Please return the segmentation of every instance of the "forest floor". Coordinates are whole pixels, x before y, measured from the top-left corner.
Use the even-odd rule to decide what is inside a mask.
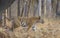
[[[36,29],[37,27],[36,31],[33,31],[32,28],[27,32],[26,32],[23,30],[22,29],[21,31],[19,30],[24,28],[20,27],[14,30],[14,33],[16,36],[18,38],[60,38],[60,20],[58,19],[44,19],[44,24],[38,23],[36,25]],[[25,37],[23,37],[23,36],[24,36]]]
[[[29,31],[26,31],[26,28],[22,27],[21,26],[15,29],[13,30],[15,31],[11,31],[4,29],[0,28],[0,33],[1,31],[0,36],[0,37],[4,38],[5,37],[2,37],[1,33],[5,35],[6,37],[5,38],[60,38],[60,20],[58,19],[48,19],[44,18],[44,23],[43,24],[39,23],[34,24],[36,25],[36,30],[34,32],[34,29],[33,31],[31,27]]]

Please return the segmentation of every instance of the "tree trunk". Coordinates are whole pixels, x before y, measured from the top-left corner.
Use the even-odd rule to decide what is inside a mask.
[[[56,12],[57,8],[56,10],[57,6],[57,0],[52,0],[52,11],[54,19],[56,16]]]

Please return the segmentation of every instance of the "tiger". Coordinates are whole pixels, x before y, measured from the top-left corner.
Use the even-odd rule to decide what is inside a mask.
[[[17,28],[21,26],[24,27],[28,27],[27,30],[28,31],[32,26],[35,22],[39,22],[41,18],[42,17],[29,17],[31,18],[23,17],[19,17],[14,19],[14,23],[11,23],[11,21],[8,22],[11,24],[6,24],[11,28],[13,25],[13,29]]]

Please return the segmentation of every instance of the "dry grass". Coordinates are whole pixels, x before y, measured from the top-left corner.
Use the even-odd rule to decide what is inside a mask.
[[[27,36],[26,36],[27,38],[60,38],[60,21],[57,20],[51,19],[49,21],[48,19],[44,19],[44,24],[41,24],[41,23],[36,23],[36,28],[38,29],[35,31],[32,30],[32,28],[27,32]],[[20,32],[18,32],[18,35]],[[22,37],[25,38],[25,37]],[[16,31],[18,31],[16,30]],[[20,36],[22,36],[20,35]],[[18,28],[17,28],[18,29]],[[25,34],[25,33],[24,33]],[[17,34],[16,35],[17,35]],[[28,36],[28,37],[27,36]]]
[[[37,29],[35,29],[35,31],[34,30],[32,30],[32,26],[34,25],[30,23],[31,22],[31,20],[34,21],[33,17],[32,19],[30,19],[30,21],[28,20],[29,23],[31,24],[31,26],[30,29],[27,31],[28,28],[27,27],[22,27],[22,26],[20,26],[16,28],[12,32],[11,31],[9,31],[8,30],[6,31],[6,29],[2,29],[2,28],[0,28],[0,32],[1,32],[0,36],[3,38],[4,34],[6,38],[10,37],[9,38],[60,38],[60,21],[59,20],[55,20],[55,19],[44,19],[44,23],[42,24],[42,23],[35,23],[35,25]],[[1,36],[2,34],[3,36]],[[35,19],[36,22],[36,19]],[[32,19],[33,19],[33,20]],[[33,22],[34,23],[34,22]],[[28,25],[29,25],[29,24]],[[6,34],[6,35],[5,34]]]

